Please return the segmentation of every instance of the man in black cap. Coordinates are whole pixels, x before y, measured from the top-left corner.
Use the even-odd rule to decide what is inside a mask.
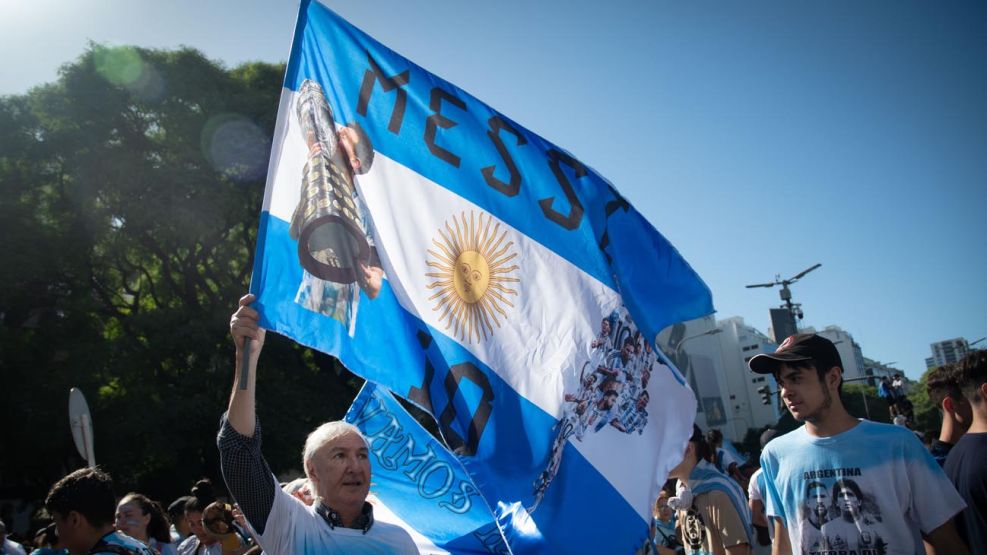
[[[761,459],[764,476],[766,515],[774,522],[775,536],[774,553],[915,553],[923,551],[923,539],[940,553],[969,553],[956,532],[951,519],[966,506],[939,466],[910,431],[903,428],[856,419],[847,412],[840,397],[842,386],[842,362],[833,342],[814,334],[801,334],[788,337],[774,353],[756,355],[748,363],[754,373],[774,375],[782,399],[794,418],[805,425],[774,440],[764,448]],[[816,528],[802,505],[807,486],[814,483],[830,489],[851,479],[857,487],[853,518],[855,533],[849,534],[831,520]]]

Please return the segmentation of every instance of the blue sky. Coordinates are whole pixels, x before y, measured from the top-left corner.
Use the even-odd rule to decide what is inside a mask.
[[[915,379],[922,373],[931,342],[961,336],[971,341],[987,336],[987,264],[984,257],[987,228],[987,3],[972,1],[937,3],[912,1],[834,2],[527,2],[508,0],[495,3],[325,0],[331,8],[385,44],[566,149],[607,177],[684,255],[711,287],[719,316],[740,316],[767,332],[769,308],[779,304],[776,290],[746,289],[743,285],[788,277],[819,261],[823,266],[792,287],[796,301],[804,304],[805,324],[821,328],[835,323],[853,334],[867,357],[895,364]],[[249,60],[280,61],[287,59],[297,1],[172,0],[166,3],[114,0],[4,0],[0,7],[0,94],[17,94],[56,78],[58,66],[77,57],[89,42],[167,48],[189,45],[230,66]]]

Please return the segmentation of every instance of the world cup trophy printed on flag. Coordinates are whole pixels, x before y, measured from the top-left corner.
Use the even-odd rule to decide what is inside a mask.
[[[472,481],[450,479],[430,443],[411,439],[409,430],[381,417],[367,422],[373,465],[418,480],[402,495],[377,492],[412,529],[431,530],[430,540],[455,552],[460,536],[432,525],[439,518],[455,519],[462,506],[492,515],[474,515],[473,523],[494,520],[512,553],[601,553],[636,548],[647,536],[651,505],[669,470],[681,460],[695,414],[695,401],[681,375],[651,341],[663,327],[712,312],[710,291],[674,247],[601,176],[572,155],[359,31],[315,0],[302,0],[274,137],[251,288],[263,327],[337,357],[350,371],[406,399],[434,417],[440,435]],[[595,526],[585,526],[587,510],[593,510]]]
[[[306,80],[300,87],[296,111],[300,129],[308,151],[303,173],[300,197],[291,219],[290,236],[297,241],[299,262],[306,272],[295,301],[311,310],[329,315],[341,322],[352,332],[359,295],[354,283],[373,300],[379,291],[383,274],[370,231],[372,225],[364,203],[358,196],[353,182],[355,174],[366,173],[372,167],[373,147],[369,138],[360,126],[355,124],[336,129],[332,109],[321,86],[316,81]]]

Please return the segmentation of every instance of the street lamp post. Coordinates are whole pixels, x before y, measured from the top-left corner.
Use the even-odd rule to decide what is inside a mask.
[[[678,355],[682,352],[683,346],[686,342],[700,337],[707,336],[715,335],[721,333],[723,330],[720,328],[713,328],[700,333],[695,334],[686,337],[679,341],[675,349],[676,359],[678,359]],[[689,365],[689,366],[691,370],[691,365]]]
[[[724,331],[720,328],[713,328],[702,332],[688,336],[679,341],[675,349],[675,358],[677,362],[679,360],[679,356],[682,352],[683,346],[686,342],[701,337],[715,335]],[[692,366],[691,363],[687,365],[685,376],[686,383],[691,387],[692,383]],[[697,396],[697,403],[698,401],[698,391],[693,391]]]
[[[679,341],[674,352],[679,353],[681,350],[683,345],[688,341],[701,337],[705,336],[718,334],[724,331],[720,328],[713,328],[703,332],[691,335],[686,337]]]

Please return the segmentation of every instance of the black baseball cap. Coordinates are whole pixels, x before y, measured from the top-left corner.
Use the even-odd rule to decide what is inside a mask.
[[[774,353],[762,353],[751,358],[748,365],[752,372],[763,374],[773,374],[781,364],[786,363],[814,360],[826,369],[836,366],[843,370],[841,358],[835,346],[830,340],[815,334],[798,334],[787,337]]]

